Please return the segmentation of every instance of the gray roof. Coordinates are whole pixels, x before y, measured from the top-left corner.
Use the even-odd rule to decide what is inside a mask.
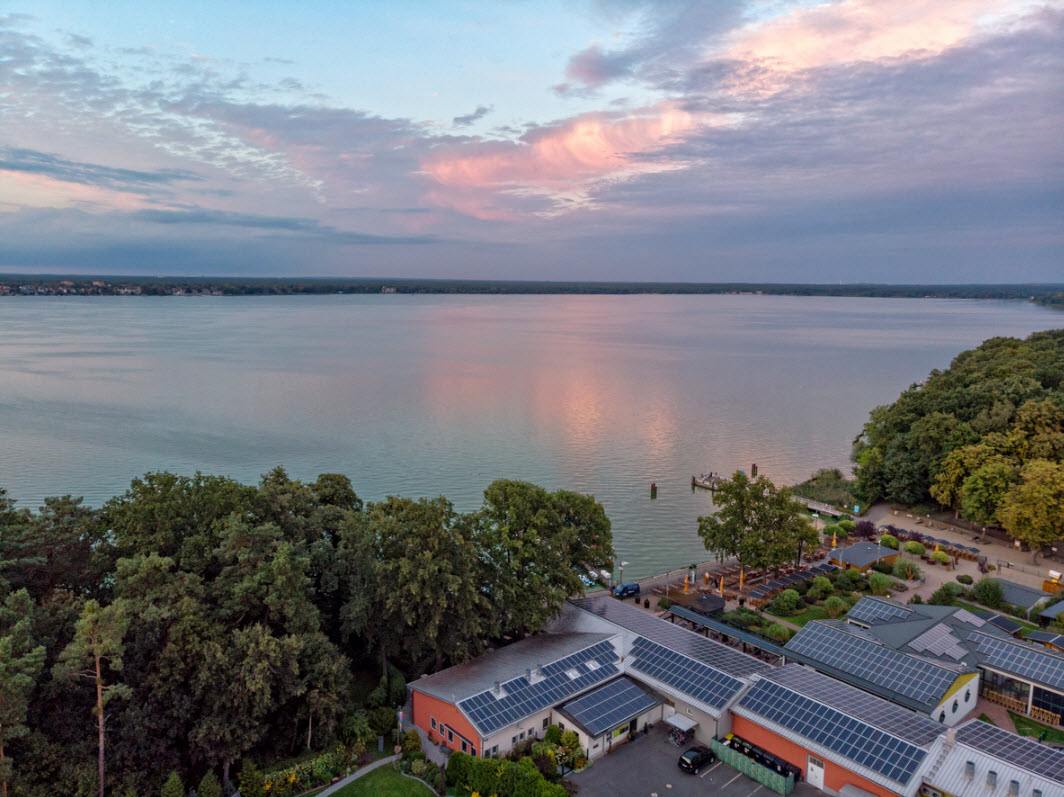
[[[1037,789],[1045,797],[1056,797],[1064,792],[1064,753],[980,720],[971,720],[955,729],[956,746],[948,748],[934,769],[924,775],[924,780],[937,790],[959,797],[1007,797],[1015,780],[1019,797],[1031,797]],[[991,787],[988,775],[995,772],[995,784]]]
[[[858,542],[851,546],[836,548],[831,551],[828,556],[829,560],[838,560],[856,567],[864,567],[889,556],[897,555],[900,551],[871,542]]]
[[[1038,616],[1050,619],[1054,619],[1064,613],[1064,601],[1061,601],[1040,611]]]
[[[1029,610],[1041,601],[1049,597],[1049,593],[1045,591],[1002,579],[994,579],[1002,588],[1006,602]]]
[[[1064,692],[1064,656],[1045,647],[1020,641],[1006,635],[1002,638],[979,632],[973,632],[968,640],[976,645],[980,663],[988,667],[1018,676],[1023,679]]]
[[[583,695],[560,706],[557,710],[592,737],[596,737],[625,723],[664,702],[662,698],[645,689],[629,677],[621,677],[600,686]]]
[[[574,606],[672,650],[734,677],[742,678],[771,669],[771,665],[756,658],[704,637],[609,596],[598,596],[568,601]]]
[[[540,666],[552,663],[616,636],[608,633],[549,633],[533,636],[434,674],[416,680],[408,684],[410,688],[449,702],[455,703],[492,688],[496,682],[506,682]]]

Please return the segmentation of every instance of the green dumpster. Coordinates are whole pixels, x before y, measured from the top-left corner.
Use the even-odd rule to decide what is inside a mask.
[[[721,761],[781,795],[788,795],[794,790],[794,774],[784,776],[746,756],[714,738],[711,742],[711,748]]]

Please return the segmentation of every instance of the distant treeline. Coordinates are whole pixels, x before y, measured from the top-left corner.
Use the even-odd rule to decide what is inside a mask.
[[[317,278],[173,277],[0,275],[0,287],[12,294],[40,292],[51,294],[106,294],[135,293],[143,295],[204,294],[239,295],[361,294],[385,293],[424,294],[757,294],[805,296],[995,299],[1021,299],[1064,308],[1064,284],[963,285],[809,284],[772,283],[601,282],[370,278],[350,279]]]

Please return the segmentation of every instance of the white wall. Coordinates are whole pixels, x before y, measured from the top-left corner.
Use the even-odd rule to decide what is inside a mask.
[[[951,727],[960,723],[971,711],[975,709],[979,694],[981,678],[979,673],[956,692],[943,701],[930,715],[931,719]],[[953,707],[954,703],[958,704],[955,711]],[[944,720],[939,719],[944,715]]]

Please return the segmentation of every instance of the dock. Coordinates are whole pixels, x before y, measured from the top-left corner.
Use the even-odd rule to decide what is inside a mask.
[[[697,487],[714,491],[718,488],[721,482],[725,481],[724,477],[718,474],[712,473],[691,477],[691,484],[692,488]]]
[[[824,503],[797,496],[792,496],[793,500],[806,506],[810,511],[814,511],[821,515],[827,515],[833,517],[839,517],[845,514],[843,511]]]

